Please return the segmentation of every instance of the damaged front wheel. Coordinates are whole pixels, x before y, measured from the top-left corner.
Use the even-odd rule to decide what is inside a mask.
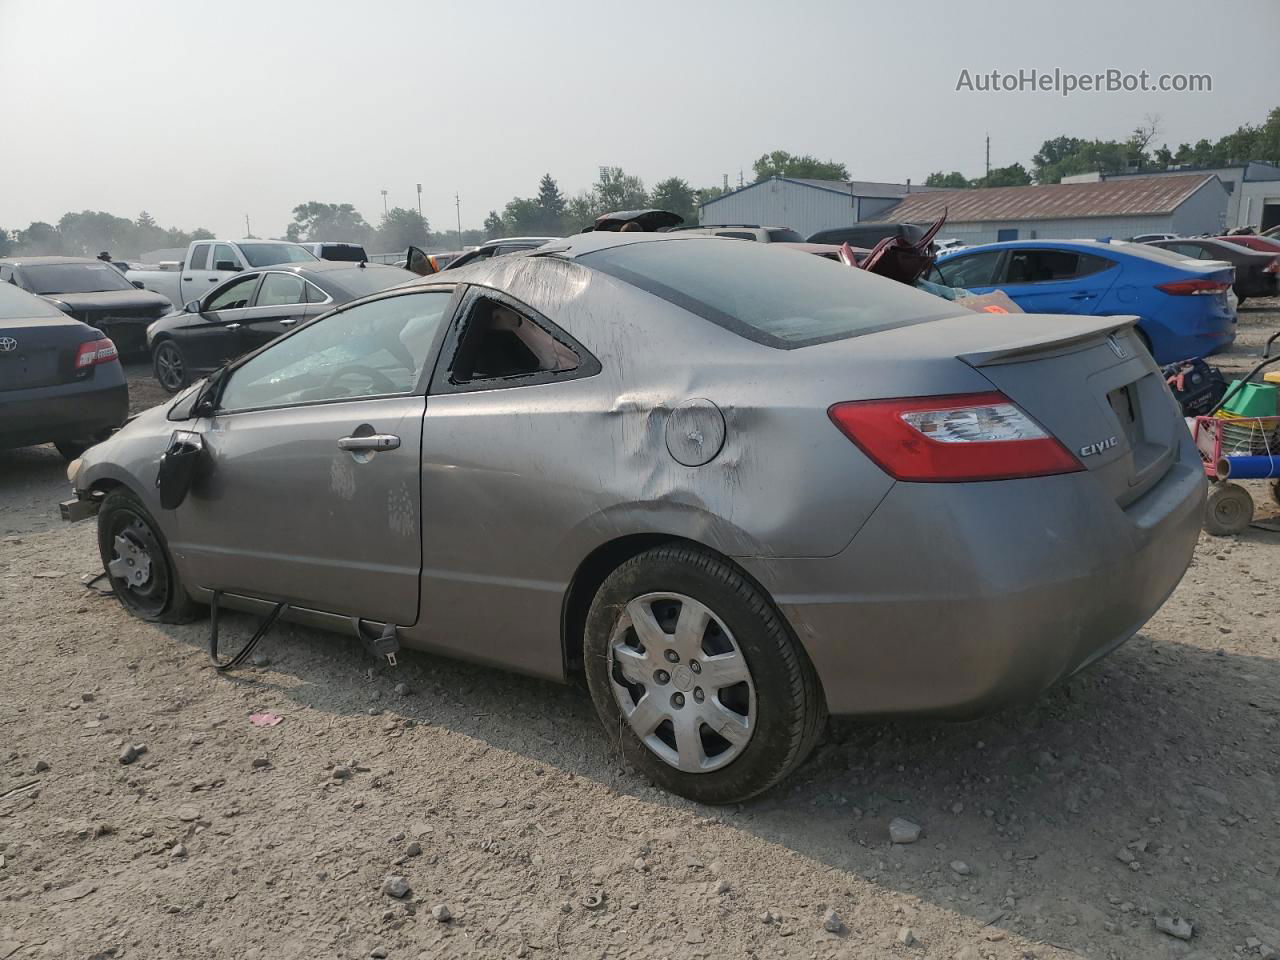
[[[115,595],[127,610],[142,620],[169,623],[187,622],[198,617],[199,608],[189,597],[183,587],[155,521],[143,505],[128,490],[116,489],[106,496],[98,513],[98,539],[101,558]]]

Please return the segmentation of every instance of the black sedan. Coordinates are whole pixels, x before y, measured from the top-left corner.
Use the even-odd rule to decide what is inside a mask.
[[[46,257],[16,257],[0,259],[0,282],[10,283],[47,300],[63,312],[106,333],[124,355],[145,350],[145,330],[150,323],[172,310],[172,305],[164,295],[136,287],[111,263],[89,258],[50,256]]]
[[[152,355],[155,377],[166,390],[173,393],[228,362],[267,343],[288,330],[347,301],[414,279],[416,275],[397,267],[373,263],[323,261],[286,264],[236,274],[198,300],[187,303],[182,311],[162,318],[147,328],[147,341]]]
[[[1277,282],[1280,275],[1280,258],[1223,240],[1211,238],[1180,238],[1179,239],[1152,241],[1150,245],[1162,248],[1191,259],[1224,261],[1233,265],[1235,269],[1233,288],[1240,305],[1250,297],[1275,297],[1280,290]]]
[[[124,423],[128,410],[128,389],[114,343],[100,331],[70,317],[45,300],[19,289],[16,284],[0,284],[0,450],[52,441],[63,456],[72,461],[90,445],[102,439]]]

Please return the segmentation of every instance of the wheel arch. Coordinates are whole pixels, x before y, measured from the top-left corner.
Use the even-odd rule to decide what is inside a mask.
[[[571,579],[562,600],[561,623],[561,648],[565,678],[582,674],[583,649],[587,616],[593,599],[608,576],[629,560],[653,548],[666,545],[686,545],[707,553],[727,564],[759,590],[766,599],[776,607],[771,594],[760,582],[730,556],[705,543],[689,537],[670,533],[650,532],[623,535],[601,544],[594,549],[580,562]],[[794,637],[794,632],[784,614],[779,610],[779,617]]]

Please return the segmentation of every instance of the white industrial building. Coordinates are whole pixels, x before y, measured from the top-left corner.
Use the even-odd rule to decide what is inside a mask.
[[[1107,175],[1101,179],[1110,180],[1155,177],[1184,176],[1190,173],[1216,176],[1223,184],[1228,194],[1225,224],[1227,229],[1251,226],[1261,232],[1280,225],[1280,166],[1265,162],[1255,161],[1246,164],[1228,167],[1202,168],[1183,166],[1155,172],[1148,171],[1134,174]]]
[[[1143,178],[1120,177],[1097,181],[1028,186],[943,190],[907,195],[887,210],[869,219],[880,222],[932,223],[945,212],[948,219],[940,237],[960,239],[968,244],[1025,239],[1125,239],[1139,234],[1162,233],[1189,235],[1224,232],[1228,194],[1221,180],[1212,174],[1197,173]]]
[[[870,219],[890,208],[909,193],[933,189],[906,184],[793,178],[775,176],[722,195],[701,205],[699,209],[699,223],[703,225],[742,224],[789,227],[807,237],[820,230],[847,226]]]

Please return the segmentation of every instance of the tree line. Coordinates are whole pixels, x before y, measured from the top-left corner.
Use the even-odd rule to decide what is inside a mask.
[[[1238,166],[1256,160],[1280,165],[1280,107],[1275,107],[1261,124],[1246,124],[1215,141],[1203,137],[1194,144],[1184,143],[1172,150],[1167,143],[1157,148],[1152,147],[1160,134],[1160,117],[1148,115],[1125,140],[1086,139],[1063,135],[1046,140],[1030,162],[1030,170],[1020,162],[994,169],[987,176],[970,179],[958,171],[931,173],[924,182],[927,186],[963,188],[1059,183],[1064,177],[1086,173],[1114,174],[1139,171],[1157,172],[1179,166],[1214,167]]]
[[[490,210],[481,229],[432,231],[428,220],[416,210],[400,207],[388,209],[375,227],[351,204],[309,201],[296,206],[283,238],[297,241],[340,240],[360,243],[372,252],[398,252],[411,245],[440,249],[458,249],[500,236],[523,235],[565,235],[579,231],[605,212],[653,207],[672,211],[696,223],[698,206],[725,193],[721,186],[694,188],[686,179],[673,175],[647,188],[643,180],[617,167],[603,167],[595,184],[568,198],[549,172],[542,177],[533,196],[512,198],[501,210]],[[1165,170],[1176,165],[1233,166],[1256,160],[1280,164],[1280,107],[1275,107],[1261,124],[1246,124],[1219,139],[1152,148],[1160,133],[1158,116],[1147,116],[1125,140],[1086,139],[1063,135],[1046,140],[1027,166],[1019,162],[990,170],[984,177],[968,178],[958,171],[930,173],[925,182],[928,186],[966,188],[1058,183],[1066,176],[1097,171],[1106,174]],[[19,230],[0,229],[0,254],[95,256],[105,250],[118,259],[133,259],[150,250],[185,247],[193,240],[214,238],[205,227],[189,231],[162,227],[144,210],[132,221],[100,210],[65,213],[56,224],[39,221]],[[776,149],[759,157],[752,165],[755,183],[775,176],[830,180],[849,180],[846,164]]]

